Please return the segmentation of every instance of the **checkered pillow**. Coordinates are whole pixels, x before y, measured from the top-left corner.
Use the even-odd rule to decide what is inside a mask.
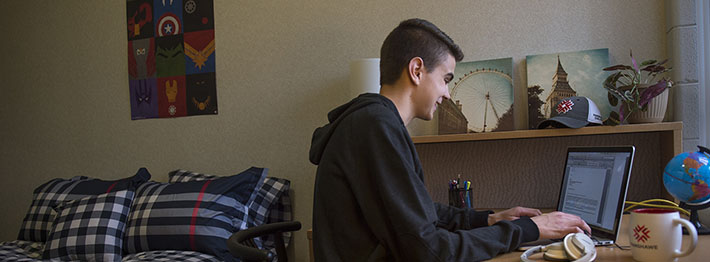
[[[75,177],[71,179],[54,179],[38,187],[34,190],[32,203],[23,221],[18,237],[19,240],[23,240],[37,242],[46,242],[50,230],[54,221],[56,214],[53,208],[59,203],[65,201],[79,199],[89,196],[93,196],[109,192],[114,192],[136,187],[140,184],[150,179],[150,174],[145,168],[141,168],[134,176],[119,180],[113,181],[107,181],[96,179],[92,179],[85,177]]]
[[[291,200],[288,192],[290,187],[290,181],[285,179],[279,178],[267,177],[258,191],[254,200],[249,206],[249,215],[250,219],[246,222],[248,227],[252,227],[268,223],[288,221],[292,221],[291,210]],[[183,170],[176,170],[169,173],[169,182],[172,183],[192,181],[200,181],[219,178],[219,176],[199,173]],[[275,251],[275,239],[270,235],[263,240],[263,246],[267,247]],[[291,238],[291,232],[284,232],[284,243],[288,245]]]
[[[0,261],[28,262],[32,262],[41,261],[42,255],[42,251],[44,247],[44,243],[38,242],[34,242],[19,240],[13,240],[15,241],[0,242]]]
[[[226,246],[226,241],[234,232],[247,227],[244,223],[248,211],[246,205],[249,201],[253,201],[255,188],[261,185],[268,170],[261,168],[251,168],[241,173],[233,176],[210,180],[170,184],[150,181],[140,186],[137,190],[135,200],[132,207],[124,242],[124,248],[127,253],[134,253],[153,250],[185,250],[202,252],[216,256],[225,261],[234,261]]]
[[[77,261],[122,261],[122,241],[126,222],[133,197],[135,192],[128,190],[123,190],[116,192],[87,197],[60,203],[56,208],[58,214],[44,249],[43,255],[45,259],[53,259]]]
[[[199,173],[181,169],[169,172],[169,178],[168,183],[174,183],[194,181],[201,181],[214,179],[216,178],[220,178],[220,176]]]
[[[258,192],[256,199],[250,208],[255,222],[258,225],[266,223],[272,223],[288,221],[292,221],[291,212],[291,202],[289,193],[290,181],[286,179],[272,177],[265,180],[263,186]],[[275,252],[276,242],[273,235],[268,235],[263,238],[263,245],[271,249]],[[284,232],[283,235],[285,245],[288,246],[291,238],[291,232]]]
[[[122,262],[183,262],[181,261],[190,262],[222,262],[221,260],[211,255],[199,252],[191,251],[165,250],[158,250],[154,251],[150,251],[142,252],[134,254],[129,254],[124,257]]]

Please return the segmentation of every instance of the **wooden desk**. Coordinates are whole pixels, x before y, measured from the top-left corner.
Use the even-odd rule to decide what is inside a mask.
[[[597,247],[597,259],[594,261],[634,261],[630,250],[628,249],[622,250],[613,245],[611,246]],[[695,249],[694,252],[687,256],[679,258],[678,261],[682,262],[687,261],[708,261],[710,257],[710,235],[698,235],[698,244]],[[628,234],[628,222],[630,218],[629,215],[624,215],[622,220],[621,235],[620,233],[618,244],[623,247],[629,247]],[[516,262],[520,261],[520,256],[523,252],[514,252],[501,255],[489,261],[493,261],[500,262],[505,261]],[[682,250],[686,249],[690,242],[690,237],[685,235],[684,234]],[[537,261],[545,261],[542,257],[542,253],[537,253],[529,258],[532,260]]]

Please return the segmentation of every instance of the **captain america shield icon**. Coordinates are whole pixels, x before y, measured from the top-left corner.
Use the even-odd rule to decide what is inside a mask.
[[[169,12],[162,15],[158,21],[158,28],[157,26],[159,36],[174,35],[180,34],[181,27],[180,23],[180,19],[174,14]]]

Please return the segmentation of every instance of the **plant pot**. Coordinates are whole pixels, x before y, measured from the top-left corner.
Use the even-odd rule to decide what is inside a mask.
[[[631,114],[627,119],[627,123],[631,124],[644,123],[658,123],[663,121],[667,107],[669,92],[667,88],[659,95],[650,100],[647,106],[647,111],[636,111]],[[644,87],[639,87],[639,92],[643,92]]]

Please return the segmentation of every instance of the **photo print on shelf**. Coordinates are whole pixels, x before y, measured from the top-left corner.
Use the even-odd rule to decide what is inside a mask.
[[[496,59],[457,63],[454,74],[455,78],[449,84],[449,88],[451,99],[444,100],[438,111],[438,134],[480,133],[485,132],[514,130],[513,102],[514,98],[512,76],[513,62],[512,58]]]
[[[609,65],[609,53],[607,48],[599,49],[526,56],[527,71],[528,127],[535,130],[539,123],[550,117],[552,112],[561,100],[568,97],[581,96],[591,99],[598,107],[603,119],[607,119],[612,109],[607,97],[607,92],[602,85],[609,73],[601,69]]]

